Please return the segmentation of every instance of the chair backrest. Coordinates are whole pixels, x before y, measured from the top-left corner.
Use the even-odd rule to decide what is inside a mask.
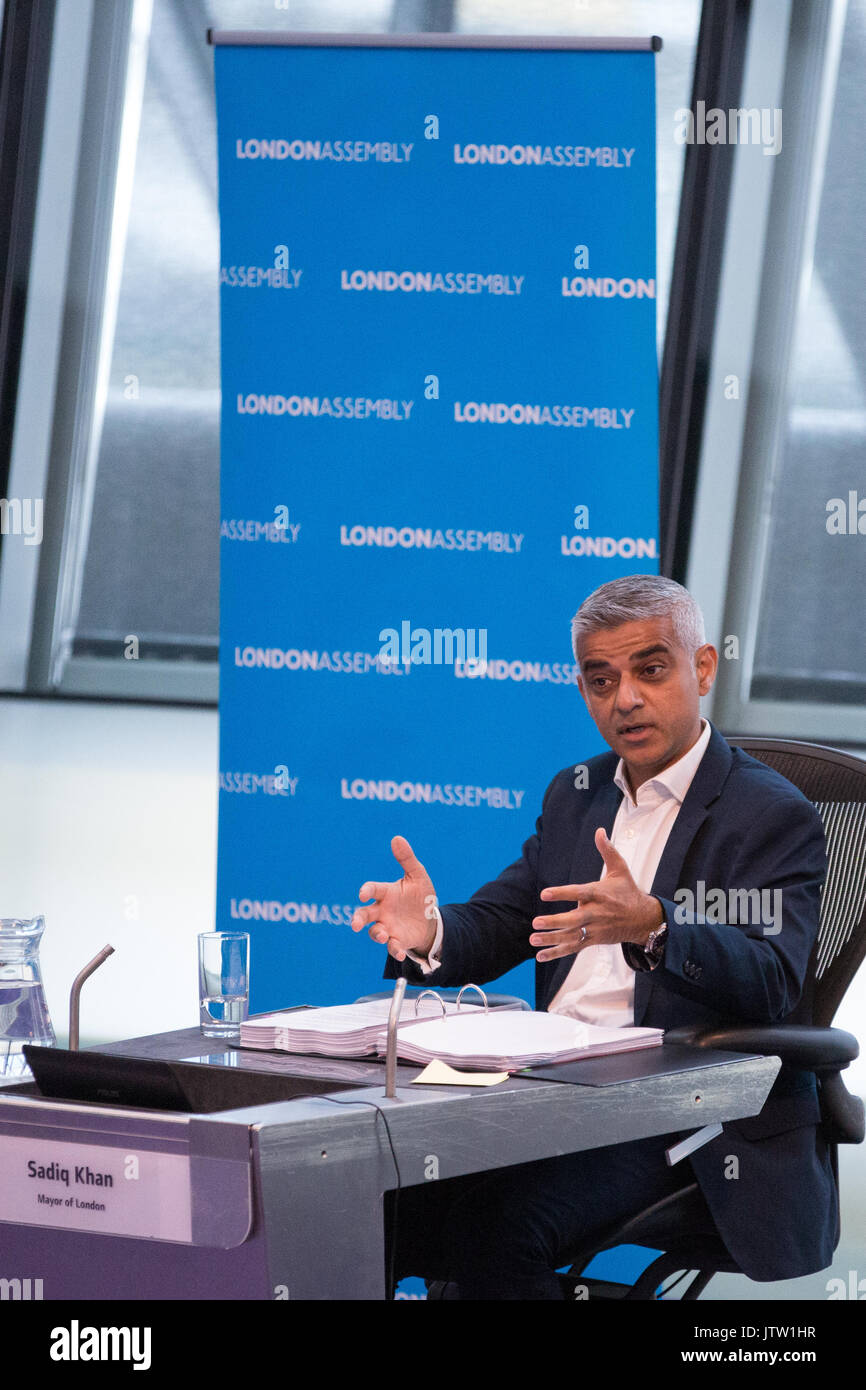
[[[774,739],[728,736],[728,742],[781,773],[815,804],[823,821],[827,845],[828,871],[822,895],[819,935],[813,958],[815,977],[813,1020],[818,1025],[829,1026],[841,1000],[866,953],[866,760],[847,753],[818,745]]]

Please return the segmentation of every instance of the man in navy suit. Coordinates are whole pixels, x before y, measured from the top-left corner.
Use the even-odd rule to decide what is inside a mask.
[[[404,872],[396,883],[364,883],[352,925],[388,947],[388,973],[442,986],[495,978],[535,954],[537,1007],[610,1026],[706,1026],[810,1021],[809,961],[817,933],[820,891],[826,868],[822,826],[815,808],[785,778],[728,744],[700,715],[699,700],[712,686],[719,655],[705,640],[700,609],[683,587],[660,576],[629,576],[601,586],[581,606],[572,624],[581,693],[611,752],[559,772],[545,792],[541,813],[520,857],[465,903],[439,907],[431,881],[406,840],[395,836],[391,847]],[[455,1279],[464,1298],[561,1299],[555,1271],[588,1236],[696,1179],[724,1243],[745,1273],[756,1280],[786,1279],[827,1267],[838,1239],[837,1201],[813,1074],[783,1066],[760,1116],[724,1125],[724,1133],[671,1169],[663,1157],[671,1135],[530,1163],[418,1193],[418,1221],[409,1220],[401,1203],[399,1268]]]

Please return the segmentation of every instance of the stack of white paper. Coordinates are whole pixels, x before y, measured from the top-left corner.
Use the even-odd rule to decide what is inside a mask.
[[[603,1055],[661,1044],[664,1030],[638,1027],[608,1028],[582,1023],[563,1015],[535,1012],[478,1012],[470,1016],[464,1013],[446,1018],[440,1017],[400,1031],[397,1042],[397,1054],[402,1060],[424,1064],[437,1058],[452,1066],[497,1071],[510,1070],[549,1062],[573,1060],[596,1055]],[[378,1051],[385,1052],[385,1039],[380,1038]]]
[[[339,1057],[360,1057],[375,1053],[380,1038],[385,1039],[392,1000],[388,997],[363,1003],[278,1013],[241,1022],[240,1047]],[[442,1004],[437,997],[420,1000],[417,1015],[418,1020],[442,1018]],[[401,1011],[400,1028],[414,1022],[416,1017],[415,1000],[405,1000]],[[477,1010],[464,1002],[460,1010],[464,1017]],[[456,1004],[450,1001],[445,1004],[449,1013],[456,1013]]]

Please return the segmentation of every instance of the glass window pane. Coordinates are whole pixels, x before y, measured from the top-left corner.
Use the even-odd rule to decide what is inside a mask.
[[[866,533],[866,288],[862,273],[860,239],[866,213],[866,162],[862,140],[866,95],[862,77],[866,55],[866,0],[849,1],[821,200],[810,285],[796,326],[788,404],[780,455],[768,500],[769,544],[751,689],[753,698],[862,703],[866,697],[866,647],[861,599],[866,590],[866,538],[857,532],[856,506],[863,501],[862,526]]]
[[[112,353],[75,652],[122,655],[122,637],[135,632],[143,641],[210,637],[215,648],[218,625],[218,465],[219,361],[218,340],[216,171],[209,55],[195,52],[201,41],[183,20],[182,7],[158,0],[154,8]]]

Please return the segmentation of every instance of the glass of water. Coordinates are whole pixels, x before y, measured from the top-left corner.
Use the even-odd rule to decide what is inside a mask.
[[[25,1077],[30,1075],[22,1049],[24,1045],[55,1046],[56,1039],[46,1003],[40,966],[39,947],[45,924],[42,915],[29,919],[0,918],[0,1076]]]
[[[198,947],[200,1014],[201,1031],[204,1036],[236,1041],[240,1036],[240,1024],[248,1017],[249,977],[249,934],[244,932],[209,932],[198,934]]]

